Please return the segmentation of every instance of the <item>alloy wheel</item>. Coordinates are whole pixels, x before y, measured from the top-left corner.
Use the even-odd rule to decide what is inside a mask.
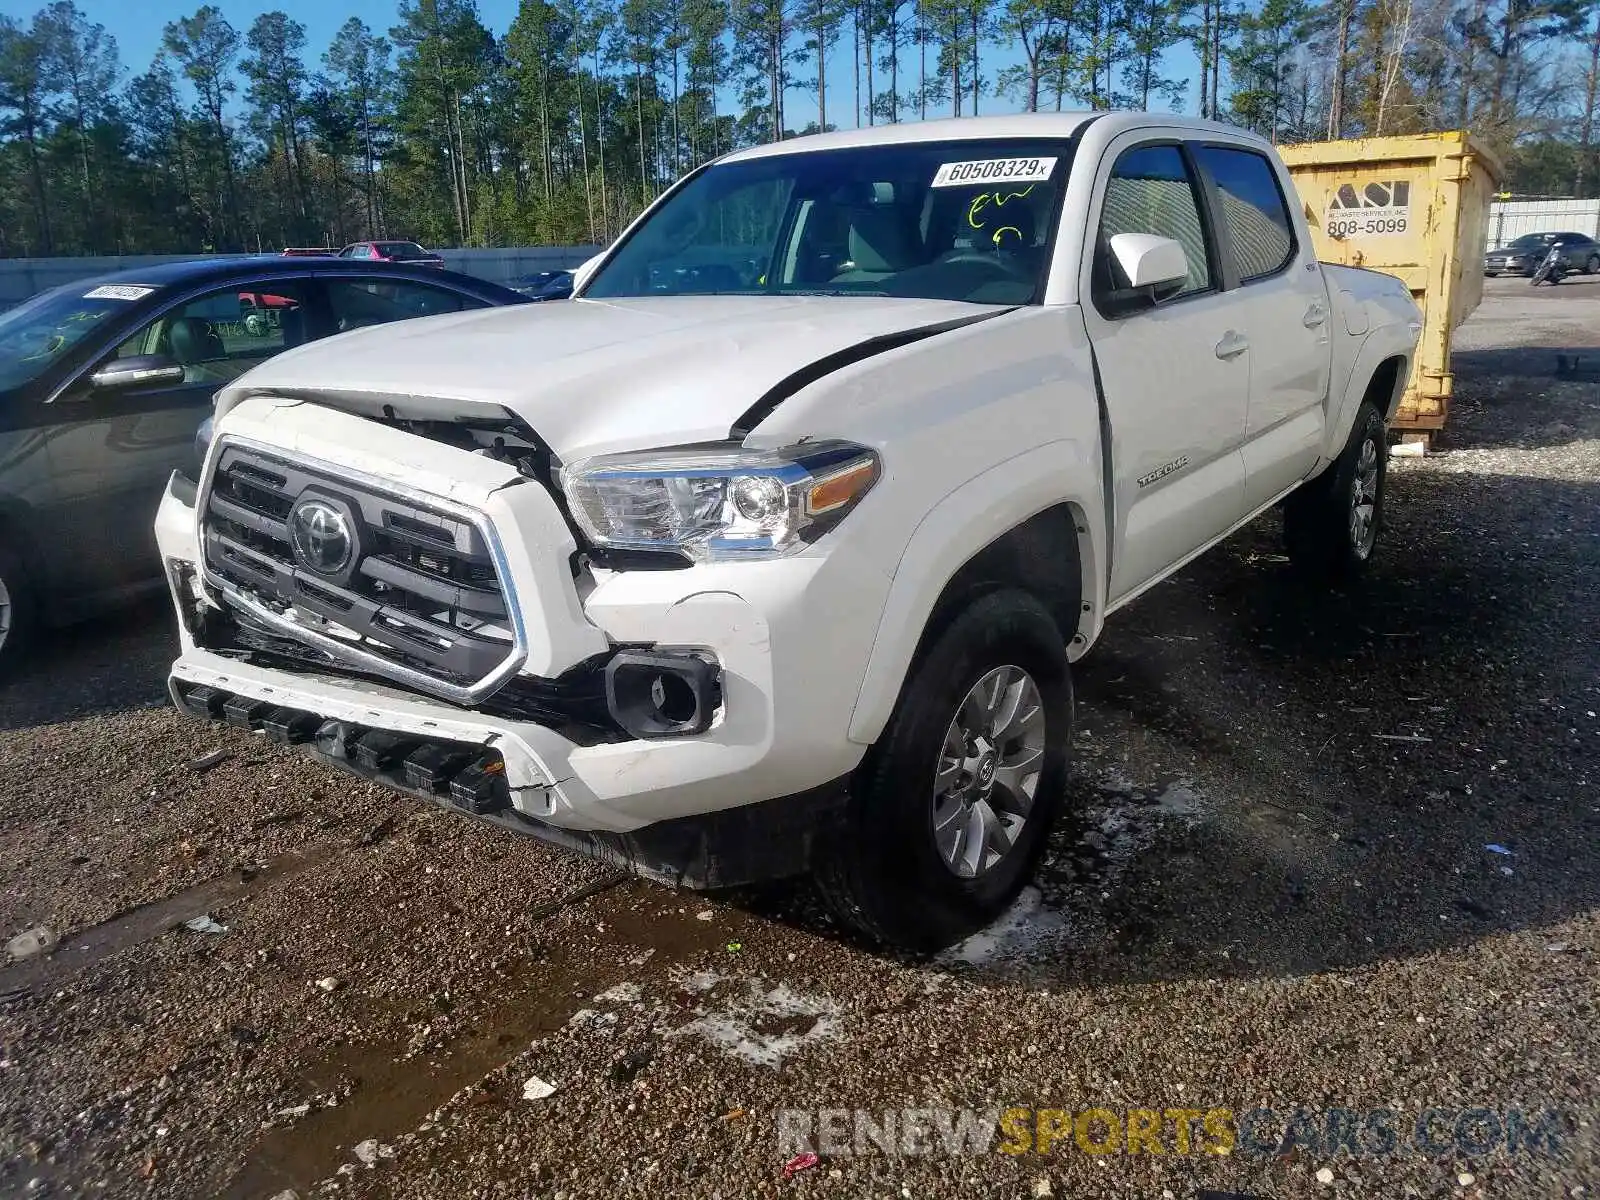
[[[1046,725],[1040,689],[1023,668],[1007,665],[988,671],[969,691],[950,722],[938,757],[932,806],[934,842],[945,865],[958,877],[972,879],[991,870],[1012,851],[1029,819],[1044,761]]]
[[[1352,482],[1349,525],[1352,549],[1358,558],[1364,560],[1370,556],[1376,539],[1379,466],[1379,448],[1373,437],[1368,437],[1362,442]]]

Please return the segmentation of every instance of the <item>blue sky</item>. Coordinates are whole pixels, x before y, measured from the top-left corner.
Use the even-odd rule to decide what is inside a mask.
[[[396,0],[212,0],[242,34],[260,14],[279,9],[306,26],[308,46],[306,57],[311,70],[320,69],[320,57],[341,25],[352,16],[359,17],[376,31],[385,34],[396,19]],[[164,23],[193,12],[206,0],[76,0],[80,9],[116,37],[124,66],[131,75],[144,71],[159,50]],[[847,39],[828,60],[830,123],[851,126],[852,46]],[[481,19],[496,35],[505,33],[516,16],[518,0],[477,0]],[[815,96],[796,90],[786,97],[786,124],[798,129],[816,118]],[[1165,65],[1166,74],[1189,78],[1191,93],[1199,66],[1186,45],[1171,52]],[[44,0],[0,0],[0,12],[26,21],[44,4]],[[984,75],[989,78],[1017,57],[1000,46],[985,46]],[[980,112],[998,113],[1018,110],[1019,104],[986,94],[980,101]],[[1192,96],[1185,111],[1194,111]]]

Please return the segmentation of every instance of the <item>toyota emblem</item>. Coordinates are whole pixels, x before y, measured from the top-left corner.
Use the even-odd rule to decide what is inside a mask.
[[[323,574],[336,574],[348,566],[354,554],[354,542],[348,520],[341,510],[327,501],[316,498],[306,498],[297,503],[291,512],[288,523],[290,539],[295,556],[304,566]]]

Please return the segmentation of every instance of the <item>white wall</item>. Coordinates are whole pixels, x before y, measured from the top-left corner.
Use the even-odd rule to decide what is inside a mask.
[[[1547,232],[1576,232],[1600,239],[1600,199],[1584,200],[1557,200],[1497,202],[1492,204],[1487,229],[1489,247],[1498,247],[1524,234]]]

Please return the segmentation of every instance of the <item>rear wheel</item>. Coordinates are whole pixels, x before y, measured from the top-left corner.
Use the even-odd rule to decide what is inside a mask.
[[[1600,253],[1590,254],[1585,265],[1585,273],[1591,275],[1600,273]]]
[[[18,557],[9,547],[0,542],[0,679],[4,679],[26,655],[34,639],[36,611],[32,594]]]
[[[1375,550],[1382,524],[1387,464],[1387,429],[1379,412],[1370,401],[1362,401],[1348,444],[1334,463],[1292,495],[1284,509],[1284,530],[1289,556],[1296,569],[1309,578],[1324,582],[1353,577],[1365,570]]]
[[[818,887],[841,918],[877,941],[911,951],[933,951],[981,927],[1005,911],[1031,875],[1063,803],[1072,719],[1072,694],[1063,636],[1048,612],[1027,593],[1008,590],[981,597],[951,622],[913,671],[886,732],[854,779],[843,828],[836,831],[817,868]]]

